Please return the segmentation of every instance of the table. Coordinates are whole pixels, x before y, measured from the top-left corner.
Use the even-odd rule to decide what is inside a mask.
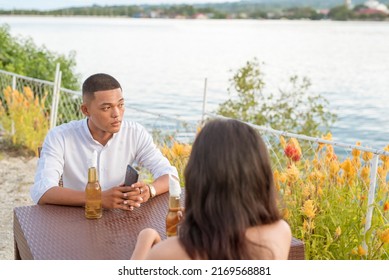
[[[158,231],[162,239],[166,239],[165,226],[165,218],[167,213],[168,193],[158,196],[131,211],[124,211],[116,209],[110,210],[104,210],[102,218],[95,220],[89,220],[84,217],[84,207],[76,207],[49,205],[39,205],[16,207],[14,211],[14,235],[15,259],[60,260],[74,260],[78,259],[85,260],[121,260],[130,259],[136,243],[137,234],[144,228],[151,227]],[[299,240],[293,238],[290,252],[289,259],[304,259],[304,244]]]

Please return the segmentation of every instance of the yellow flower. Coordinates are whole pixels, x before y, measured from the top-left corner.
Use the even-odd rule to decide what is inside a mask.
[[[388,170],[386,169],[382,166],[378,166],[377,172],[378,174],[379,179],[383,182],[386,182],[386,179]]]
[[[287,175],[285,173],[281,173],[279,177],[279,181],[282,183],[285,183],[287,179]]]
[[[366,162],[370,161],[373,157],[373,153],[371,152],[363,152],[362,157],[365,162]]]
[[[355,158],[360,156],[361,152],[361,151],[357,149],[353,149],[352,152],[353,157]],[[356,145],[356,146],[360,146],[361,144],[361,142],[357,142]]]
[[[302,191],[304,198],[305,198],[309,197],[311,193],[311,189],[310,184],[308,184],[303,187],[303,193]]]
[[[320,186],[317,188],[317,193],[319,197],[320,195],[320,198],[323,194],[323,190]]]
[[[335,231],[335,237],[339,237],[340,236],[342,232],[340,226],[338,226]]]
[[[348,157],[343,163],[341,163],[340,167],[348,174],[350,174],[352,170],[352,166],[351,161]]]
[[[385,244],[388,244],[389,242],[389,228],[385,229],[383,232],[379,232],[379,237],[381,241]]]
[[[335,177],[338,173],[340,169],[340,166],[338,161],[331,161],[330,166],[329,164],[330,175],[333,177]]]
[[[285,138],[281,135],[279,139],[280,141],[280,143],[283,149],[285,149],[286,145],[286,143]]]
[[[273,173],[274,183],[277,190],[280,190],[280,186],[279,179],[280,176],[278,170],[275,170]]]
[[[315,208],[313,200],[307,200],[304,202],[304,206],[302,207],[302,211],[304,215],[305,215],[309,218],[314,218],[316,215],[316,208]]]
[[[306,232],[308,231],[308,222],[305,218],[303,222],[303,231]]]
[[[361,177],[366,184],[370,184],[369,183],[370,167],[366,166],[364,166],[361,171]]]
[[[286,173],[286,175],[289,182],[292,183],[296,182],[299,178],[300,173],[299,172],[298,168],[293,164],[292,164],[287,168]]]
[[[329,131],[327,134],[322,136],[322,139],[330,141],[332,140],[332,135]],[[319,141],[317,150],[320,151],[325,144],[324,143],[320,143]]]
[[[290,217],[290,211],[286,208],[284,209],[283,210],[283,219],[288,220]]]
[[[366,250],[360,245],[358,247],[358,254],[359,256],[363,256],[367,254]]]

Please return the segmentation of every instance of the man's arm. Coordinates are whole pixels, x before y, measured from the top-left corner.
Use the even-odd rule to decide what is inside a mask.
[[[67,188],[55,186],[47,190],[41,197],[38,202],[39,205],[50,204],[64,205],[73,206],[84,206],[85,204],[85,192],[75,190]]]
[[[139,192],[132,187],[118,186],[102,192],[102,207],[106,209],[111,209],[116,208],[124,210],[131,210],[135,207],[140,207],[140,203],[143,202],[140,198]],[[67,205],[70,206],[84,206],[86,199],[84,191],[79,191],[68,188],[66,188],[55,186],[46,191],[41,197],[37,204],[43,205],[46,204]]]
[[[168,191],[169,189],[169,177],[168,173],[157,178],[152,184],[155,188],[156,192],[156,195],[162,194]]]

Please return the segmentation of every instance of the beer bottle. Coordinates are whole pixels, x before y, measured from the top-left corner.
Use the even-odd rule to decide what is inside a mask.
[[[102,205],[101,188],[98,180],[96,167],[97,165],[97,153],[96,150],[93,154],[93,159],[89,165],[88,174],[88,182],[85,189],[86,198],[85,211],[85,217],[89,219],[97,219],[102,217]]]
[[[168,213],[166,219],[166,233],[167,237],[174,236],[178,235],[177,234],[177,226],[179,222],[179,216],[178,211],[182,210],[181,209],[180,200],[181,188],[179,182],[171,175],[169,175],[169,208]]]

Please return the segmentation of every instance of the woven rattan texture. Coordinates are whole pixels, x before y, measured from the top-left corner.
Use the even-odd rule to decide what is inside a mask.
[[[111,210],[104,210],[102,218],[95,220],[85,219],[83,207],[73,207],[49,205],[41,206],[36,205],[32,206],[15,207],[14,215],[15,258],[27,259],[64,260],[81,259],[85,260],[102,259],[108,259],[125,260],[130,258],[136,242],[137,235],[142,228],[150,227],[155,228],[163,239],[166,238],[165,225],[168,203],[168,194],[163,194],[154,198],[133,211]],[[304,244],[299,240],[293,238],[290,252],[289,259],[304,259]]]

